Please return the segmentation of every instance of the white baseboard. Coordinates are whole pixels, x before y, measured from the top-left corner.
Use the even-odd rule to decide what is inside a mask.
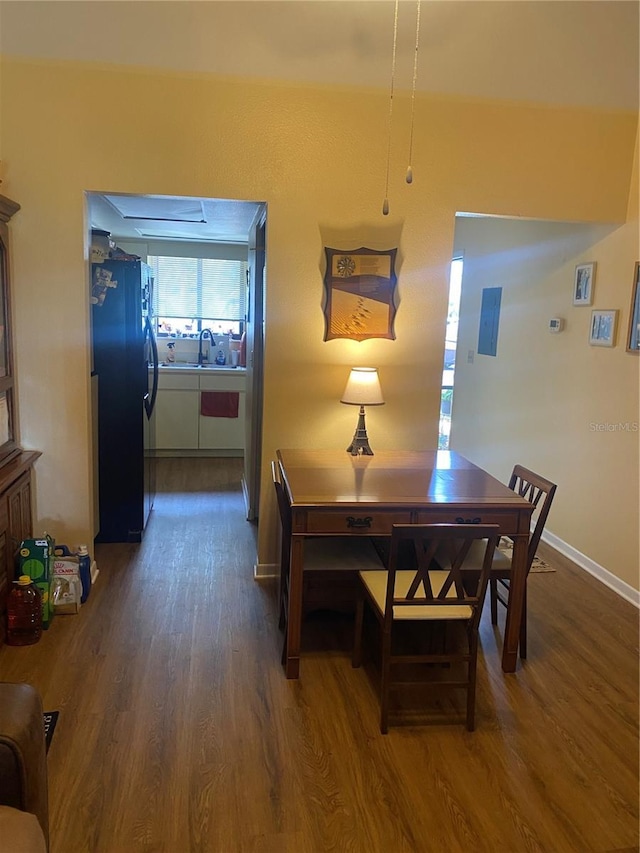
[[[550,532],[545,531],[542,536],[542,540],[546,542],[557,551],[593,576],[598,580],[638,608],[640,608],[640,592],[597,563]]]
[[[258,564],[254,564],[254,579],[258,580],[266,578],[274,578],[279,577],[280,569],[279,564],[256,563]]]

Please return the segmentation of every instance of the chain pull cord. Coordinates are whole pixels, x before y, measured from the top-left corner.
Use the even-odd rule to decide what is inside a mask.
[[[406,175],[406,183],[411,184],[413,180],[412,158],[415,110],[415,98],[417,78],[419,43],[420,23],[420,14],[421,0],[417,0],[416,19],[416,30],[413,77],[412,93],[411,114],[410,142],[409,147],[409,163]]]
[[[391,75],[388,126],[388,138],[387,157],[386,174],[385,195],[382,208],[382,212],[385,216],[389,214],[389,203],[388,199],[389,181],[392,120],[394,89],[396,60],[397,32],[399,0],[395,0],[393,42]]]

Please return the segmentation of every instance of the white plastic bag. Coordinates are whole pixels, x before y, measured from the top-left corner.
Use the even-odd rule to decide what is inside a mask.
[[[79,558],[69,552],[67,548],[56,548],[53,565],[53,572],[51,586],[51,598],[55,614],[76,614],[81,608],[82,584],[80,575]]]

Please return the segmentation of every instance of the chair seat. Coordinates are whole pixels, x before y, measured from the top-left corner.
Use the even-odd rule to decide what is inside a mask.
[[[393,607],[393,618],[398,621],[425,620],[469,620],[472,615],[472,608],[467,605],[406,605]],[[360,573],[360,577],[367,588],[380,613],[384,613],[388,571],[367,571]],[[396,578],[394,590],[395,598],[405,598],[410,586],[416,575],[416,571],[406,570],[396,571]],[[437,596],[449,575],[448,571],[429,570],[429,575],[434,595]],[[415,595],[417,599],[425,599],[424,591],[422,586]],[[451,587],[446,596],[456,598],[455,589]]]

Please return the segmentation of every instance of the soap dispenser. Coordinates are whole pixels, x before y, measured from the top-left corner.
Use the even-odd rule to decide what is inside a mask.
[[[175,346],[175,342],[167,342],[167,354],[166,359],[167,363],[175,363],[175,351],[174,353]]]
[[[215,361],[216,365],[225,365],[226,361],[225,355],[223,350],[219,349],[216,356]]]

